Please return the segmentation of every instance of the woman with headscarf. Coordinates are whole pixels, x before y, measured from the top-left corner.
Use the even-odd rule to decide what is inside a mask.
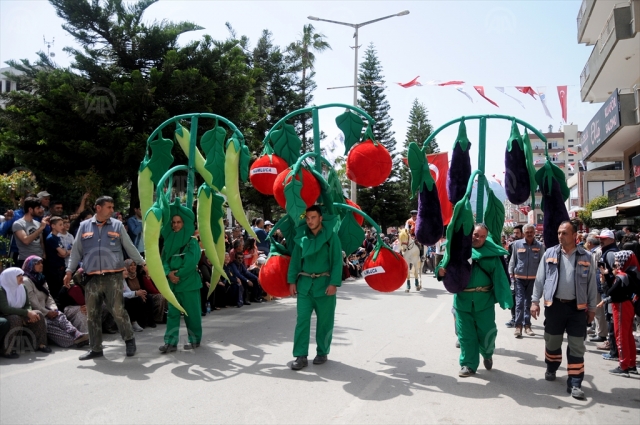
[[[49,354],[51,350],[47,345],[47,333],[45,320],[41,312],[32,310],[26,290],[23,285],[23,270],[16,267],[11,267],[0,273],[0,316],[6,318],[9,323],[9,332],[2,340],[2,356],[9,358],[18,358],[17,350],[21,348],[15,346],[17,341],[23,342],[23,334],[25,327],[31,337],[32,348]]]
[[[124,262],[126,269],[124,274],[125,284],[123,290],[123,294],[125,298],[125,308],[129,314],[134,331],[141,331],[147,327],[156,328],[155,317],[155,309],[154,302],[150,295],[142,285],[141,277],[137,272],[137,267],[135,261],[128,259]]]
[[[613,273],[615,277],[614,282],[609,288],[606,284],[604,288],[605,296],[597,307],[602,307],[606,301],[612,304],[613,314],[614,332],[619,355],[619,366],[608,372],[614,375],[629,377],[629,372],[637,374],[636,361],[636,347],[633,335],[633,325],[635,312],[632,300],[638,290],[637,286],[640,281],[638,260],[633,252],[629,250],[614,252],[614,268]],[[600,267],[601,274],[608,274],[606,267]]]
[[[187,313],[184,317],[188,335],[188,344],[184,345],[185,350],[196,348],[200,346],[202,335],[202,324],[200,292],[202,287],[202,281],[198,272],[198,265],[201,255],[200,247],[197,239],[193,237],[195,230],[195,217],[192,210],[181,205],[177,198],[170,207],[170,222],[164,224],[161,233],[164,239],[164,245],[161,257],[165,272],[171,289],[175,295],[177,300]],[[176,351],[178,342],[181,312],[170,303],[168,307],[167,324],[164,340],[165,344],[158,349],[163,353]]]
[[[154,327],[155,323],[165,323],[166,321],[165,317],[167,310],[167,302],[163,295],[159,291],[149,276],[147,276],[143,267],[138,265],[131,259],[127,259],[124,263],[128,273],[128,277],[127,281],[131,289],[131,285],[136,286],[136,280],[147,293],[145,297],[153,302],[153,325],[148,319],[149,326]]]
[[[80,331],[68,320],[64,313],[60,312],[51,294],[47,283],[43,274],[43,259],[37,256],[33,255],[26,258],[22,268],[24,275],[24,284],[31,307],[44,315],[47,328],[47,337],[57,345],[64,348],[73,346],[80,347],[88,344],[88,334]]]

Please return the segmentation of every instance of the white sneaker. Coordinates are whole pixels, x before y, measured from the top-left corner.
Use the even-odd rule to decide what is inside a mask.
[[[134,321],[133,323],[132,321],[132,327],[134,332],[142,332],[143,330],[143,328],[142,327],[138,325],[138,323]]]
[[[347,281],[355,281],[355,278],[350,276],[351,277],[346,278]]]

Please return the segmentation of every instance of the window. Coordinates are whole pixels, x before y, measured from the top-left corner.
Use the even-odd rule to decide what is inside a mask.
[[[570,177],[574,175],[574,173],[570,173],[568,174]]]
[[[569,144],[568,147],[571,148],[575,146],[573,144]]]

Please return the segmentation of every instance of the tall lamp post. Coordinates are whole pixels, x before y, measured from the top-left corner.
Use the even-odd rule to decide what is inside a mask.
[[[360,27],[394,17],[404,16],[410,14],[409,9],[396,14],[390,15],[372,20],[361,23],[355,24],[319,18],[314,16],[308,16],[308,20],[327,22],[354,28],[355,32],[354,36],[355,40],[354,53],[355,51],[353,94],[353,105],[357,107],[358,81],[358,51],[359,47],[358,42],[358,31]],[[356,183],[352,181],[351,184],[351,200],[355,203],[357,199],[357,187]]]

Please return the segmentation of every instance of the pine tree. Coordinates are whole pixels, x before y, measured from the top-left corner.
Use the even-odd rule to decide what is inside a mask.
[[[369,114],[376,122],[372,129],[376,141],[384,145],[391,155],[393,162],[392,170],[388,180],[380,186],[372,188],[358,188],[358,204],[386,231],[387,226],[398,225],[406,220],[406,214],[402,207],[403,203],[403,196],[399,179],[399,172],[401,165],[401,159],[396,150],[396,141],[394,137],[394,133],[391,129],[392,119],[389,115],[390,106],[384,93],[384,77],[382,73],[382,66],[378,58],[375,46],[371,43],[365,52],[365,58],[360,67],[358,87],[361,97],[358,101],[358,106]],[[371,82],[381,83],[379,85],[370,85]]]

